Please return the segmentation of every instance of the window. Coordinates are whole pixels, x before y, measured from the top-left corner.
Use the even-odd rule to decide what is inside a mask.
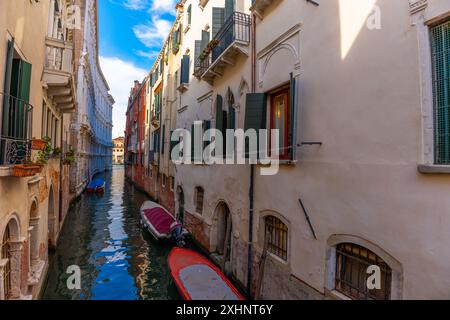
[[[435,145],[435,164],[441,164],[450,165],[450,70],[449,66],[450,58],[450,21],[431,28],[430,32],[431,36],[433,79],[434,115],[435,131],[434,135]]]
[[[174,191],[175,179],[172,175],[170,178],[170,190],[173,191]]]
[[[265,217],[265,241],[267,241],[267,251],[277,256],[286,261],[288,257],[288,249],[287,251],[288,243],[288,229],[286,225],[282,221],[276,217],[272,216]]]
[[[188,55],[184,55],[182,59],[181,66],[181,76],[180,83],[181,85],[185,84],[189,84],[190,68],[190,56]]]
[[[11,264],[10,251],[9,253],[10,247],[10,234],[9,227],[7,227],[4,234],[1,247],[2,251],[2,257],[3,259],[7,259],[7,263],[4,267],[3,281],[4,295],[6,299],[8,299],[10,295],[12,282],[11,284]]]
[[[187,9],[187,23],[189,27],[191,25],[192,17],[192,5],[190,4]]]
[[[392,270],[383,260],[370,250],[358,245],[350,243],[343,243],[336,246],[336,280],[335,289],[340,292],[353,299],[385,300],[390,299],[390,291],[392,276]],[[375,265],[381,268],[381,290],[369,290],[367,287],[367,280],[370,275],[367,272],[368,266]]]
[[[270,118],[270,130],[279,129],[279,153],[280,159],[289,159],[290,148],[289,133],[289,129],[288,129],[290,125],[289,121],[290,117],[289,106],[289,89],[285,89],[272,94],[271,93],[270,100],[271,105]],[[270,141],[270,148],[272,151],[272,141]]]
[[[205,190],[201,187],[196,187],[195,191],[195,196],[196,212],[202,215],[203,211],[204,191]]]
[[[167,177],[164,173],[162,176],[162,186],[165,190],[167,182]]]

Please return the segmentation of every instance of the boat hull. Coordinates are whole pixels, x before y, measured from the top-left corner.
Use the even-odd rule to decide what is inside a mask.
[[[168,263],[171,275],[180,294],[184,300],[221,300],[228,301],[245,300],[244,296],[239,292],[226,276],[222,273],[218,267],[205,257],[194,251],[181,248],[174,248],[169,254],[168,259]]]

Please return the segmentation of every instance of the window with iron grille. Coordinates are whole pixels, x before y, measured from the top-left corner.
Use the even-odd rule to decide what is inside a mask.
[[[353,299],[362,300],[390,300],[390,294],[392,275],[392,270],[381,258],[371,251],[358,245],[349,243],[345,243],[337,245],[336,252],[336,285],[335,289],[340,292]],[[367,273],[368,268],[373,265],[378,266],[381,272],[380,276],[381,284],[381,289],[377,289],[369,290],[367,286],[368,277],[372,274]]]
[[[286,261],[287,261],[288,251],[288,227],[279,219],[273,216],[269,216],[265,218],[265,235],[267,243],[267,251],[277,256]]]
[[[204,213],[203,212],[203,211],[204,191],[202,187],[196,187],[196,193],[195,191],[196,197],[196,212],[200,214]]]
[[[435,142],[435,163],[449,165],[450,163],[450,66],[450,20],[446,22],[431,28],[430,32],[431,36],[431,47],[432,55],[433,77],[434,122],[435,132],[434,136]]]

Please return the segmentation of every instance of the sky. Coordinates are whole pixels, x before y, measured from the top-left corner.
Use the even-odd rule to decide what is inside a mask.
[[[113,137],[123,136],[125,128],[125,116],[130,90],[135,80],[142,81],[148,73],[159,51],[164,40],[168,34],[175,18],[175,10],[176,0],[98,0],[99,4],[99,50],[101,67],[110,87],[110,91],[116,102],[114,106],[113,119],[114,126],[113,131]]]

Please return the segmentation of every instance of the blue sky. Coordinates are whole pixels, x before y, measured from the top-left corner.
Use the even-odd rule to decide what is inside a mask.
[[[155,58],[159,52],[162,44],[169,31],[174,19],[176,0],[99,0],[99,43],[100,63],[111,89],[111,93],[116,101],[114,108],[113,120],[114,124],[113,137],[122,135],[125,128],[125,115],[128,96],[134,80],[141,80],[146,76],[152,65]]]

